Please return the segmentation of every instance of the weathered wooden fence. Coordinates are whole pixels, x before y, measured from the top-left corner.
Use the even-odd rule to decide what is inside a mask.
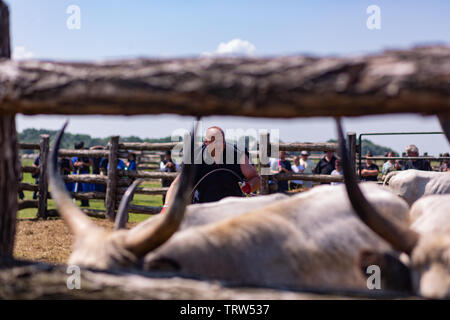
[[[0,0],[0,82],[0,169],[0,256],[12,257],[18,205],[19,170],[17,134],[15,122],[15,114],[99,114],[108,115],[157,114],[166,113],[195,116],[222,115],[286,118],[320,116],[335,117],[398,113],[416,113],[426,115],[437,115],[449,138],[450,126],[450,50],[449,46],[419,47],[408,50],[390,50],[379,54],[356,57],[323,57],[297,56],[270,58],[224,58],[210,57],[191,59],[134,59],[123,61],[92,63],[74,63],[43,61],[11,61],[9,14],[8,7]],[[122,178],[116,177],[113,149],[111,147],[110,174],[116,179],[109,182],[110,202],[107,208],[109,215],[114,210],[116,193],[112,190],[118,187]]]
[[[82,208],[88,215],[96,217],[108,217],[113,219],[121,197],[134,179],[155,180],[163,179],[174,180],[178,173],[155,172],[143,171],[147,170],[158,170],[161,154],[146,155],[142,152],[148,152],[172,150],[178,143],[120,143],[118,135],[110,138],[109,150],[60,150],[59,157],[97,157],[107,158],[109,163],[107,175],[98,174],[68,175],[63,176],[64,182],[101,184],[106,185],[106,192],[91,191],[87,192],[71,192],[72,198],[79,200],[96,200],[100,199],[105,201],[105,211],[86,208]],[[48,190],[47,161],[50,148],[48,135],[40,135],[40,144],[19,143],[19,149],[26,150],[39,150],[39,167],[29,166],[22,166],[20,170],[24,173],[39,174],[39,184],[33,184],[21,182],[19,186],[19,191],[32,191],[37,193],[37,200],[30,199],[19,201],[19,210],[30,208],[37,208],[37,218],[46,218],[50,215],[55,215],[55,212],[47,210],[47,201],[51,198],[51,194]],[[272,143],[270,148],[276,148],[282,151],[337,151],[337,144],[333,143],[282,143],[276,145]],[[322,182],[343,182],[342,176],[336,176],[312,174],[290,173],[281,173],[273,176],[280,181],[299,179]],[[119,157],[126,157],[131,150],[141,152],[138,162],[138,171],[124,171],[116,169]],[[134,213],[151,214],[158,214],[163,207],[158,206],[154,207],[131,204],[129,211]],[[136,194],[153,195],[164,195],[169,188],[144,188],[136,189]],[[268,194],[268,176],[262,174],[262,185],[260,189],[260,194]],[[355,142],[354,134],[348,134],[350,141]],[[260,163],[259,168],[261,172],[264,165]],[[356,155],[352,153],[352,159],[356,159]],[[262,160],[263,156],[258,154],[258,158]],[[268,139],[268,137],[261,136],[261,139]]]
[[[166,144],[138,143],[123,143],[119,144],[119,137],[115,136],[110,139],[109,150],[60,150],[59,157],[95,157],[108,158],[108,175],[96,174],[68,175],[63,176],[64,182],[100,184],[106,185],[106,192],[93,191],[80,193],[76,192],[71,193],[72,197],[78,200],[100,199],[105,201],[105,211],[83,208],[86,213],[92,216],[99,217],[105,216],[113,219],[122,195],[131,183],[133,179],[139,178],[148,180],[151,179],[166,179],[171,180],[175,179],[177,173],[137,171],[133,172],[127,171],[119,171],[117,168],[118,158],[127,156],[129,151],[136,150],[167,150],[174,147],[175,143]],[[24,173],[35,173],[39,174],[39,184],[33,184],[21,182],[19,186],[19,191],[22,190],[37,192],[37,200],[27,200],[19,201],[19,210],[29,208],[37,208],[37,218],[46,218],[54,213],[47,210],[47,200],[51,199],[51,195],[48,191],[47,160],[50,148],[48,135],[41,135],[39,144],[19,143],[19,149],[26,150],[38,150],[40,159],[38,167],[30,166],[22,166],[20,170]],[[152,214],[159,213],[162,207],[155,207],[131,205],[130,212]],[[166,193],[168,188],[137,188],[136,194],[157,195],[161,195]],[[151,168],[156,168],[156,165]]]

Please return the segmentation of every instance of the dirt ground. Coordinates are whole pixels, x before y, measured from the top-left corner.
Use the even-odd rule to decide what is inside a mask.
[[[71,247],[73,238],[64,222],[60,219],[51,219],[47,220],[18,220],[16,234],[14,253],[15,258],[20,259],[31,260],[56,264],[66,263],[71,251]],[[92,219],[96,224],[108,229],[113,229],[113,223],[107,220],[97,219]],[[137,223],[128,223],[127,228],[133,227]]]

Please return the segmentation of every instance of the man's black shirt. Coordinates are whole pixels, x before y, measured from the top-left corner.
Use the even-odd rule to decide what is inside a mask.
[[[361,170],[377,170],[379,173],[379,167],[375,164],[373,163],[369,166],[366,165],[368,164],[364,164],[361,166]],[[364,181],[377,181],[377,176],[363,176],[362,179]]]
[[[242,156],[243,152],[238,149],[235,145],[226,144],[224,150],[222,163],[217,164],[210,156],[204,144],[200,151],[196,156],[194,182],[194,186],[198,184],[193,193],[193,203],[202,203],[218,201],[229,196],[243,197],[243,194],[238,183],[246,179],[241,170],[239,161]],[[212,171],[217,169],[226,169],[231,170],[234,174],[228,171],[220,170],[213,172]],[[246,149],[244,153],[248,156]],[[209,160],[207,163],[204,159]],[[200,182],[203,177],[204,179]]]
[[[314,170],[314,173],[317,174],[321,174],[330,175],[333,170],[335,169],[335,164],[336,158],[333,154],[333,156],[329,162],[326,158],[327,157],[324,157],[319,161]]]

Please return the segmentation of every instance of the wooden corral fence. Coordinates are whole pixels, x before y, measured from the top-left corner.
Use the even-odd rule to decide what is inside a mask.
[[[184,59],[134,59],[119,61],[90,63],[86,62],[75,63],[44,61],[11,61],[10,28],[8,7],[0,0],[0,151],[0,256],[12,257],[18,206],[18,194],[20,170],[15,116],[19,113],[30,115],[45,114],[122,115],[155,114],[165,113],[194,116],[225,115],[278,118],[311,117],[334,117],[400,113],[416,113],[424,115],[437,115],[444,127],[450,127],[450,48],[446,46],[418,47],[408,50],[389,50],[378,54],[355,57],[328,57],[296,56],[269,58],[238,58],[208,57]],[[116,204],[117,190],[123,177],[117,177],[115,158],[120,147],[117,137],[111,140],[110,176],[115,178],[109,181],[106,197],[111,200],[107,204],[107,213],[111,215]],[[144,177],[159,178],[170,174],[146,172]]]
[[[171,181],[175,179],[178,173],[150,172],[146,170],[159,170],[159,163],[162,159],[162,153],[145,154],[149,152],[172,150],[176,146],[177,142],[163,143],[121,143],[118,136],[110,137],[109,150],[60,150],[59,157],[74,157],[107,158],[109,163],[113,163],[116,165],[108,165],[108,175],[99,174],[65,175],[63,178],[65,182],[99,184],[106,185],[106,192],[91,191],[87,192],[70,192],[73,199],[82,200],[100,199],[105,201],[105,211],[86,208],[82,208],[89,216],[114,219],[118,203],[128,187],[134,179],[154,180],[163,179]],[[46,218],[57,213],[47,210],[47,201],[52,198],[48,188],[47,161],[50,148],[48,135],[41,135],[39,144],[25,143],[19,143],[19,150],[39,150],[39,166],[21,166],[21,173],[39,174],[38,184],[20,182],[19,191],[32,191],[37,193],[37,199],[20,200],[18,206],[19,210],[30,208],[37,208],[37,218]],[[276,148],[281,151],[337,151],[337,143],[281,143],[276,145],[271,143],[269,148]],[[294,173],[280,173],[272,176],[278,181],[297,180],[324,182],[342,182],[344,177],[326,175]],[[129,152],[138,151],[137,162],[138,171],[117,170],[118,159],[127,157]],[[154,207],[131,204],[129,211],[140,214],[158,214],[163,207]],[[159,188],[138,188],[135,193],[147,195],[163,195],[168,191],[167,187]],[[268,182],[269,176],[261,173],[265,165],[258,161],[262,182],[259,194],[269,194]],[[352,152],[356,152],[355,139],[356,135],[350,132],[348,136]],[[270,141],[268,134],[262,134],[259,141]],[[260,159],[264,156],[258,153],[256,158]],[[352,159],[356,161],[356,154],[352,153]],[[260,148],[260,152],[266,150]]]
[[[155,172],[142,171],[149,169],[159,169],[158,159],[160,155],[153,157],[152,165],[143,166],[139,164],[138,171],[119,171],[117,167],[118,159],[127,157],[130,151],[143,151],[147,150],[156,151],[171,150],[177,143],[119,143],[119,136],[112,136],[109,143],[109,150],[60,150],[59,157],[73,157],[108,158],[108,175],[98,174],[65,175],[63,178],[65,182],[98,184],[106,185],[106,192],[91,191],[87,192],[71,192],[72,197],[78,200],[100,199],[105,201],[105,211],[83,208],[88,215],[96,217],[106,217],[114,219],[116,210],[121,197],[133,180],[139,178],[146,180],[164,179],[171,180],[175,179],[177,173]],[[48,135],[40,135],[40,144],[19,143],[19,149],[26,150],[39,150],[39,166],[21,166],[22,173],[39,174],[39,184],[19,183],[19,191],[24,190],[37,192],[37,200],[27,200],[19,201],[19,210],[29,208],[37,208],[37,218],[46,218],[55,213],[47,211],[47,200],[52,198],[48,191],[47,160],[50,148]],[[134,213],[155,214],[160,212],[162,208],[158,207],[131,205],[129,211]],[[135,194],[162,195],[166,193],[168,188],[138,188]]]

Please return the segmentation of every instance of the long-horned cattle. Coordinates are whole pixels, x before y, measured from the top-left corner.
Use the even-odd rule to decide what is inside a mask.
[[[450,194],[450,172],[444,172],[424,171],[418,170],[410,169],[403,171],[398,171],[390,172],[386,177],[384,183],[388,185],[393,192],[407,201],[410,206],[418,199],[423,196],[435,194]]]
[[[359,219],[351,205],[344,186],[321,186],[309,191],[238,215],[202,225],[189,227],[177,232],[183,220],[191,191],[193,165],[185,164],[182,169],[179,187],[167,211],[154,223],[142,223],[129,230],[107,231],[95,225],[71,200],[65,189],[56,167],[58,150],[64,129],[57,136],[49,162],[49,172],[50,184],[57,209],[75,236],[75,240],[69,263],[99,269],[107,269],[142,266],[148,270],[167,270],[208,279],[216,279],[235,284],[303,288],[367,289],[367,277],[360,272],[358,263],[359,252],[366,249],[389,253],[393,248]],[[361,188],[372,206],[404,229],[408,229],[408,206],[403,200],[376,184],[364,183]]]
[[[443,298],[450,298],[450,221],[444,218],[448,216],[448,195],[438,195],[426,197],[415,203],[411,211],[412,215],[417,217],[411,228],[407,228],[386,217],[382,212],[367,199],[356,182],[356,177],[349,160],[340,123],[338,120],[338,130],[343,164],[345,183],[351,203],[361,220],[375,232],[390,243],[397,250],[405,253],[411,258],[408,266],[412,287],[416,293],[426,297]],[[375,263],[384,266],[386,271],[390,271],[389,265],[393,263],[394,259],[386,259],[384,253],[365,252],[361,255],[363,267],[371,263]],[[424,211],[424,206],[433,203],[433,207]],[[436,221],[442,222],[442,227],[437,227]]]

